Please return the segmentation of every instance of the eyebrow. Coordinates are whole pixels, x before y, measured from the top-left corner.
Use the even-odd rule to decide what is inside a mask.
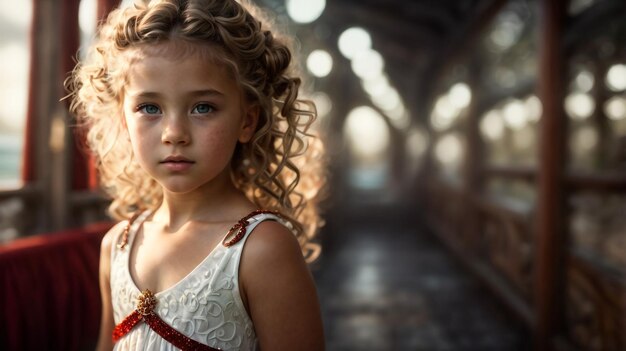
[[[186,94],[192,97],[207,96],[216,96],[221,97],[226,96],[221,92],[214,89],[206,89],[204,90],[197,90],[189,92]],[[161,94],[157,92],[146,91],[142,91],[137,94],[128,94],[136,98],[138,97],[145,98],[157,98],[161,96]]]

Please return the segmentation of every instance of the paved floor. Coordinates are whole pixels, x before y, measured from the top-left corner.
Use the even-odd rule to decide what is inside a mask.
[[[331,219],[321,235],[324,246],[324,255],[312,268],[318,285],[325,327],[327,350],[474,350],[512,351],[528,349],[528,338],[523,327],[504,312],[503,308],[485,288],[472,276],[429,234],[399,216],[395,218],[377,219],[354,218],[344,223]]]

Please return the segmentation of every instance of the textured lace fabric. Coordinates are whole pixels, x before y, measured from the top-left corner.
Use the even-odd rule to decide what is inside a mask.
[[[260,214],[250,219],[244,238],[232,247],[226,247],[220,244],[195,268],[186,276],[173,286],[155,294],[157,301],[155,311],[160,318],[169,325],[192,339],[212,347],[224,350],[256,350],[258,345],[252,322],[244,307],[239,290],[238,270],[243,247],[249,235],[259,223],[267,219],[283,221],[273,214]],[[129,269],[129,254],[136,234],[149,213],[145,212],[134,221],[129,231],[128,244],[123,250],[114,246],[112,252],[110,281],[115,323],[117,324],[134,311],[140,291],[132,279]],[[144,323],[140,323],[115,344],[114,350],[177,350],[177,348],[165,340]]]

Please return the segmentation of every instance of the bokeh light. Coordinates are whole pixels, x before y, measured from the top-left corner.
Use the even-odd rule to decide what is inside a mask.
[[[584,92],[589,92],[593,88],[595,80],[593,74],[588,70],[584,69],[584,70],[579,71],[575,78],[573,82],[574,84],[573,88],[577,91]]]
[[[534,95],[530,95],[530,96],[526,98],[524,102],[526,110],[526,115],[529,122],[537,122],[541,118],[543,111],[543,107],[541,101],[538,97]]]
[[[621,120],[626,118],[626,97],[622,96],[614,96],[605,102],[604,109],[606,116],[610,119],[616,121]]]
[[[370,49],[372,43],[371,38],[369,34],[365,29],[358,27],[353,27],[344,31],[339,37],[338,42],[338,46],[341,53],[345,58],[351,59],[359,52],[365,50]]]
[[[460,161],[463,155],[463,148],[461,140],[457,134],[450,133],[441,137],[437,142],[435,148],[435,156],[438,161],[445,165],[451,166],[452,165],[457,165]]]
[[[572,15],[576,15],[585,10],[592,5],[596,1],[594,0],[570,0],[568,6],[568,12]]]
[[[408,112],[406,108],[403,103],[400,101],[393,109],[385,110],[385,114],[390,118],[390,122],[398,129],[404,129],[410,125],[410,117]]]
[[[372,97],[382,95],[390,88],[390,85],[387,77],[383,74],[363,80],[362,84],[365,91]]]
[[[372,101],[376,104],[375,105],[385,111],[389,111],[393,109],[402,104],[400,96],[398,92],[395,88],[389,87],[385,92],[379,95],[372,97]]]
[[[459,109],[453,104],[451,102],[448,93],[439,97],[436,102],[433,111],[431,115],[431,124],[435,130],[442,131],[450,127],[451,127],[459,113]]]
[[[505,128],[502,116],[498,110],[489,110],[483,117],[480,123],[479,127],[482,135],[489,140],[495,141],[499,139],[503,136]]]
[[[299,23],[310,23],[316,20],[323,12],[325,8],[326,4],[325,0],[286,0],[286,6],[287,12],[293,21]]]
[[[356,155],[365,158],[375,158],[387,149],[390,139],[390,134],[389,129],[383,117],[375,110],[368,106],[359,106],[350,111],[345,122],[345,133],[352,149]]]
[[[614,91],[619,91],[626,90],[626,64],[616,64],[611,66],[607,72],[606,79],[606,83],[609,88]]]
[[[468,106],[471,100],[471,91],[469,87],[466,83],[461,82],[454,85],[450,88],[449,95],[450,102],[456,107],[460,109],[464,108]]]
[[[412,159],[418,159],[424,155],[428,147],[428,137],[425,131],[421,128],[413,128],[408,131],[406,141],[406,147],[408,156]]]
[[[319,77],[325,77],[331,72],[333,65],[333,60],[331,55],[327,51],[323,50],[313,50],[309,55],[307,59],[307,68],[314,76]]]
[[[508,10],[503,12],[497,17],[495,26],[493,28],[489,36],[489,47],[495,52],[505,52],[515,44],[519,39],[524,27],[524,22],[515,11]]]
[[[595,109],[595,101],[589,94],[585,93],[580,93],[576,92],[568,95],[565,100],[565,110],[568,115],[573,119],[580,120],[585,119],[591,116]]]
[[[523,102],[517,99],[510,99],[502,109],[502,113],[504,120],[505,124],[510,128],[514,130],[519,130],[523,128],[527,123],[527,111]]]
[[[372,49],[366,49],[358,52],[354,55],[351,62],[351,66],[354,74],[360,78],[365,80],[369,79],[373,79],[381,75],[383,71],[384,65],[384,60],[380,54],[376,51]]]

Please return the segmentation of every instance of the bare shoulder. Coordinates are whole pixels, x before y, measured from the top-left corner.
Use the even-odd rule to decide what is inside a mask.
[[[110,253],[112,246],[114,242],[119,236],[122,232],[126,226],[128,222],[126,221],[120,221],[111,228],[104,236],[101,242],[101,253],[107,252]]]
[[[291,231],[280,223],[271,221],[266,221],[259,224],[250,235],[243,250],[240,266],[240,287],[244,304],[252,319],[261,349],[276,350],[323,350],[323,328],[315,285],[308,267],[303,257],[299,243]]]
[[[110,260],[111,256],[112,248],[116,241],[122,233],[128,222],[126,221],[121,221],[112,227],[104,236],[101,242],[100,251],[100,273],[102,277],[108,277],[110,270]]]
[[[100,278],[101,288],[102,289],[102,284],[108,284],[108,279],[110,275],[111,260],[111,256],[112,248],[116,240],[125,228],[127,221],[121,221],[112,227],[104,236],[101,242],[100,250],[99,267],[99,274]]]
[[[281,223],[274,221],[264,221],[258,225],[250,235],[244,248],[244,254],[247,260],[258,263],[268,263],[274,261],[292,260],[297,261],[303,260],[301,248],[293,233]]]

